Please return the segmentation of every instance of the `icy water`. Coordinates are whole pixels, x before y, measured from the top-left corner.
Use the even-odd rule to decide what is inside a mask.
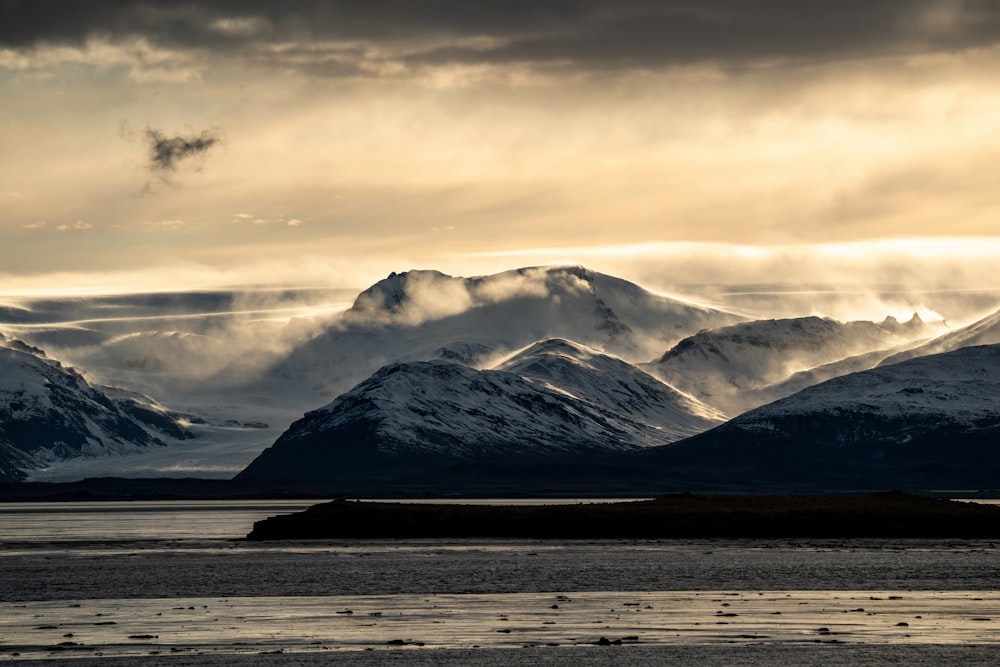
[[[952,540],[721,540],[647,541],[417,540],[254,543],[240,541],[256,519],[301,508],[312,502],[244,502],[34,503],[0,505],[0,660],[44,663],[137,665],[260,664],[468,664],[485,665],[692,664],[995,664],[1000,653],[1000,542]]]

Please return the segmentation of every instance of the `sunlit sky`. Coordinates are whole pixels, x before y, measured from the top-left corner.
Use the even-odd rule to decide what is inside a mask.
[[[999,286],[1000,232],[1000,2],[993,0],[746,0],[425,2],[369,1],[0,1],[0,285],[24,289],[112,284],[168,287],[217,282],[333,281],[360,286],[395,269],[434,268],[467,275],[527,265],[571,262],[654,281],[926,280],[965,286]]]

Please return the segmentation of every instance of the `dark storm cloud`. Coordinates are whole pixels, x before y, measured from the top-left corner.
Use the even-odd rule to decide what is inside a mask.
[[[204,48],[213,52],[268,57],[267,44],[293,45],[331,63],[333,74],[360,72],[316,45],[326,42],[357,43],[416,65],[460,63],[553,63],[572,68],[643,68],[696,62],[807,61],[965,49],[990,45],[1000,41],[1000,0],[842,0],[838,2],[804,2],[800,0],[623,0],[495,0],[491,2],[383,0],[300,1],[226,0],[180,3],[164,0],[0,0],[0,46],[18,48],[43,43],[78,44],[93,36],[114,40],[142,36],[159,45],[177,48]],[[294,63],[307,68],[315,65],[307,55]],[[275,55],[274,63],[288,66],[290,61]],[[468,38],[487,38],[470,47]]]
[[[449,47],[413,56],[435,62],[561,62],[580,67],[652,67],[702,62],[773,61],[819,61],[964,49],[1000,42],[1000,3],[967,4],[949,14],[947,2],[879,0],[834,3],[768,0],[708,0],[704,2],[675,2],[608,6],[605,11],[596,12],[571,25],[523,36],[486,50]]]
[[[144,36],[165,44],[198,45],[223,48],[239,42],[296,40],[356,40],[389,43],[439,36],[518,34],[534,25],[552,25],[580,17],[592,11],[590,4],[559,0],[501,0],[467,3],[456,0],[432,0],[416,3],[400,0],[290,0],[280,3],[264,0],[206,0],[181,4],[172,0],[99,0],[84,3],[73,0],[0,0],[0,45],[23,46],[41,42],[81,43],[91,36]],[[258,20],[257,29],[240,35],[219,30],[218,20]]]
[[[161,132],[152,128],[147,128],[146,135],[149,147],[149,165],[151,170],[158,172],[173,171],[176,167],[177,163],[191,157],[203,154],[220,142],[220,138],[212,132],[206,131],[194,136],[166,136]]]

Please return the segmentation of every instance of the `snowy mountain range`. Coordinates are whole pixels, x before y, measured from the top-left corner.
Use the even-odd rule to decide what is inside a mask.
[[[697,433],[723,421],[720,413],[625,362],[563,339],[550,339],[532,345],[490,370],[476,370],[457,363],[438,361],[389,364],[327,406],[307,414],[238,476],[240,480],[314,481],[418,472],[457,464],[509,461],[572,461],[663,444]]]
[[[0,481],[17,481],[24,479],[28,470],[42,466],[51,461],[77,457],[93,457],[125,453],[142,448],[167,446],[161,438],[186,439],[191,434],[173,418],[148,399],[137,394],[92,386],[76,371],[46,357],[44,351],[0,333]]]
[[[953,438],[986,442],[992,435],[989,402],[994,366],[940,354],[1000,340],[1000,312],[955,331],[922,319],[845,322],[814,316],[763,320],[644,290],[633,283],[578,267],[542,267],[462,279],[431,270],[389,274],[339,309],[317,300],[301,313],[279,299],[275,311],[262,308],[260,299],[199,295],[194,302],[215,309],[210,314],[185,313],[182,296],[98,300],[94,314],[80,301],[66,300],[74,321],[55,322],[63,305],[3,307],[20,338],[0,337],[0,477],[35,480],[40,466],[60,479],[142,470],[142,475],[238,475],[245,480],[389,478],[462,465],[480,465],[485,476],[494,467],[515,461],[528,466],[572,461],[632,468],[650,479],[739,480],[745,485],[783,475],[797,483],[856,467],[871,484],[888,464],[944,466],[923,449],[871,448],[872,433],[897,433],[898,422],[912,425],[911,443]],[[58,348],[60,359],[83,369],[85,376],[47,357],[38,347],[43,340],[61,341],[66,330],[74,344]],[[854,458],[830,459],[820,443],[843,442]],[[740,451],[735,443],[766,443],[769,448]],[[874,464],[861,454],[867,448],[885,458]],[[199,414],[199,424],[188,426],[178,415]],[[750,460],[746,452],[766,451],[776,455]],[[170,307],[163,322],[156,317],[161,301]],[[798,442],[817,455],[798,458]],[[925,480],[971,479],[955,473]],[[226,320],[225,307],[239,311],[238,319]]]

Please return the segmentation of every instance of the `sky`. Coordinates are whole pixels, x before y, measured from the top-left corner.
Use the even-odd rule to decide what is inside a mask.
[[[173,288],[221,283],[330,282],[363,286],[391,271],[430,267],[465,276],[537,264],[576,263],[654,283],[851,281],[902,282],[970,288],[1000,287],[1000,0],[678,0],[336,1],[0,0],[0,290]]]

